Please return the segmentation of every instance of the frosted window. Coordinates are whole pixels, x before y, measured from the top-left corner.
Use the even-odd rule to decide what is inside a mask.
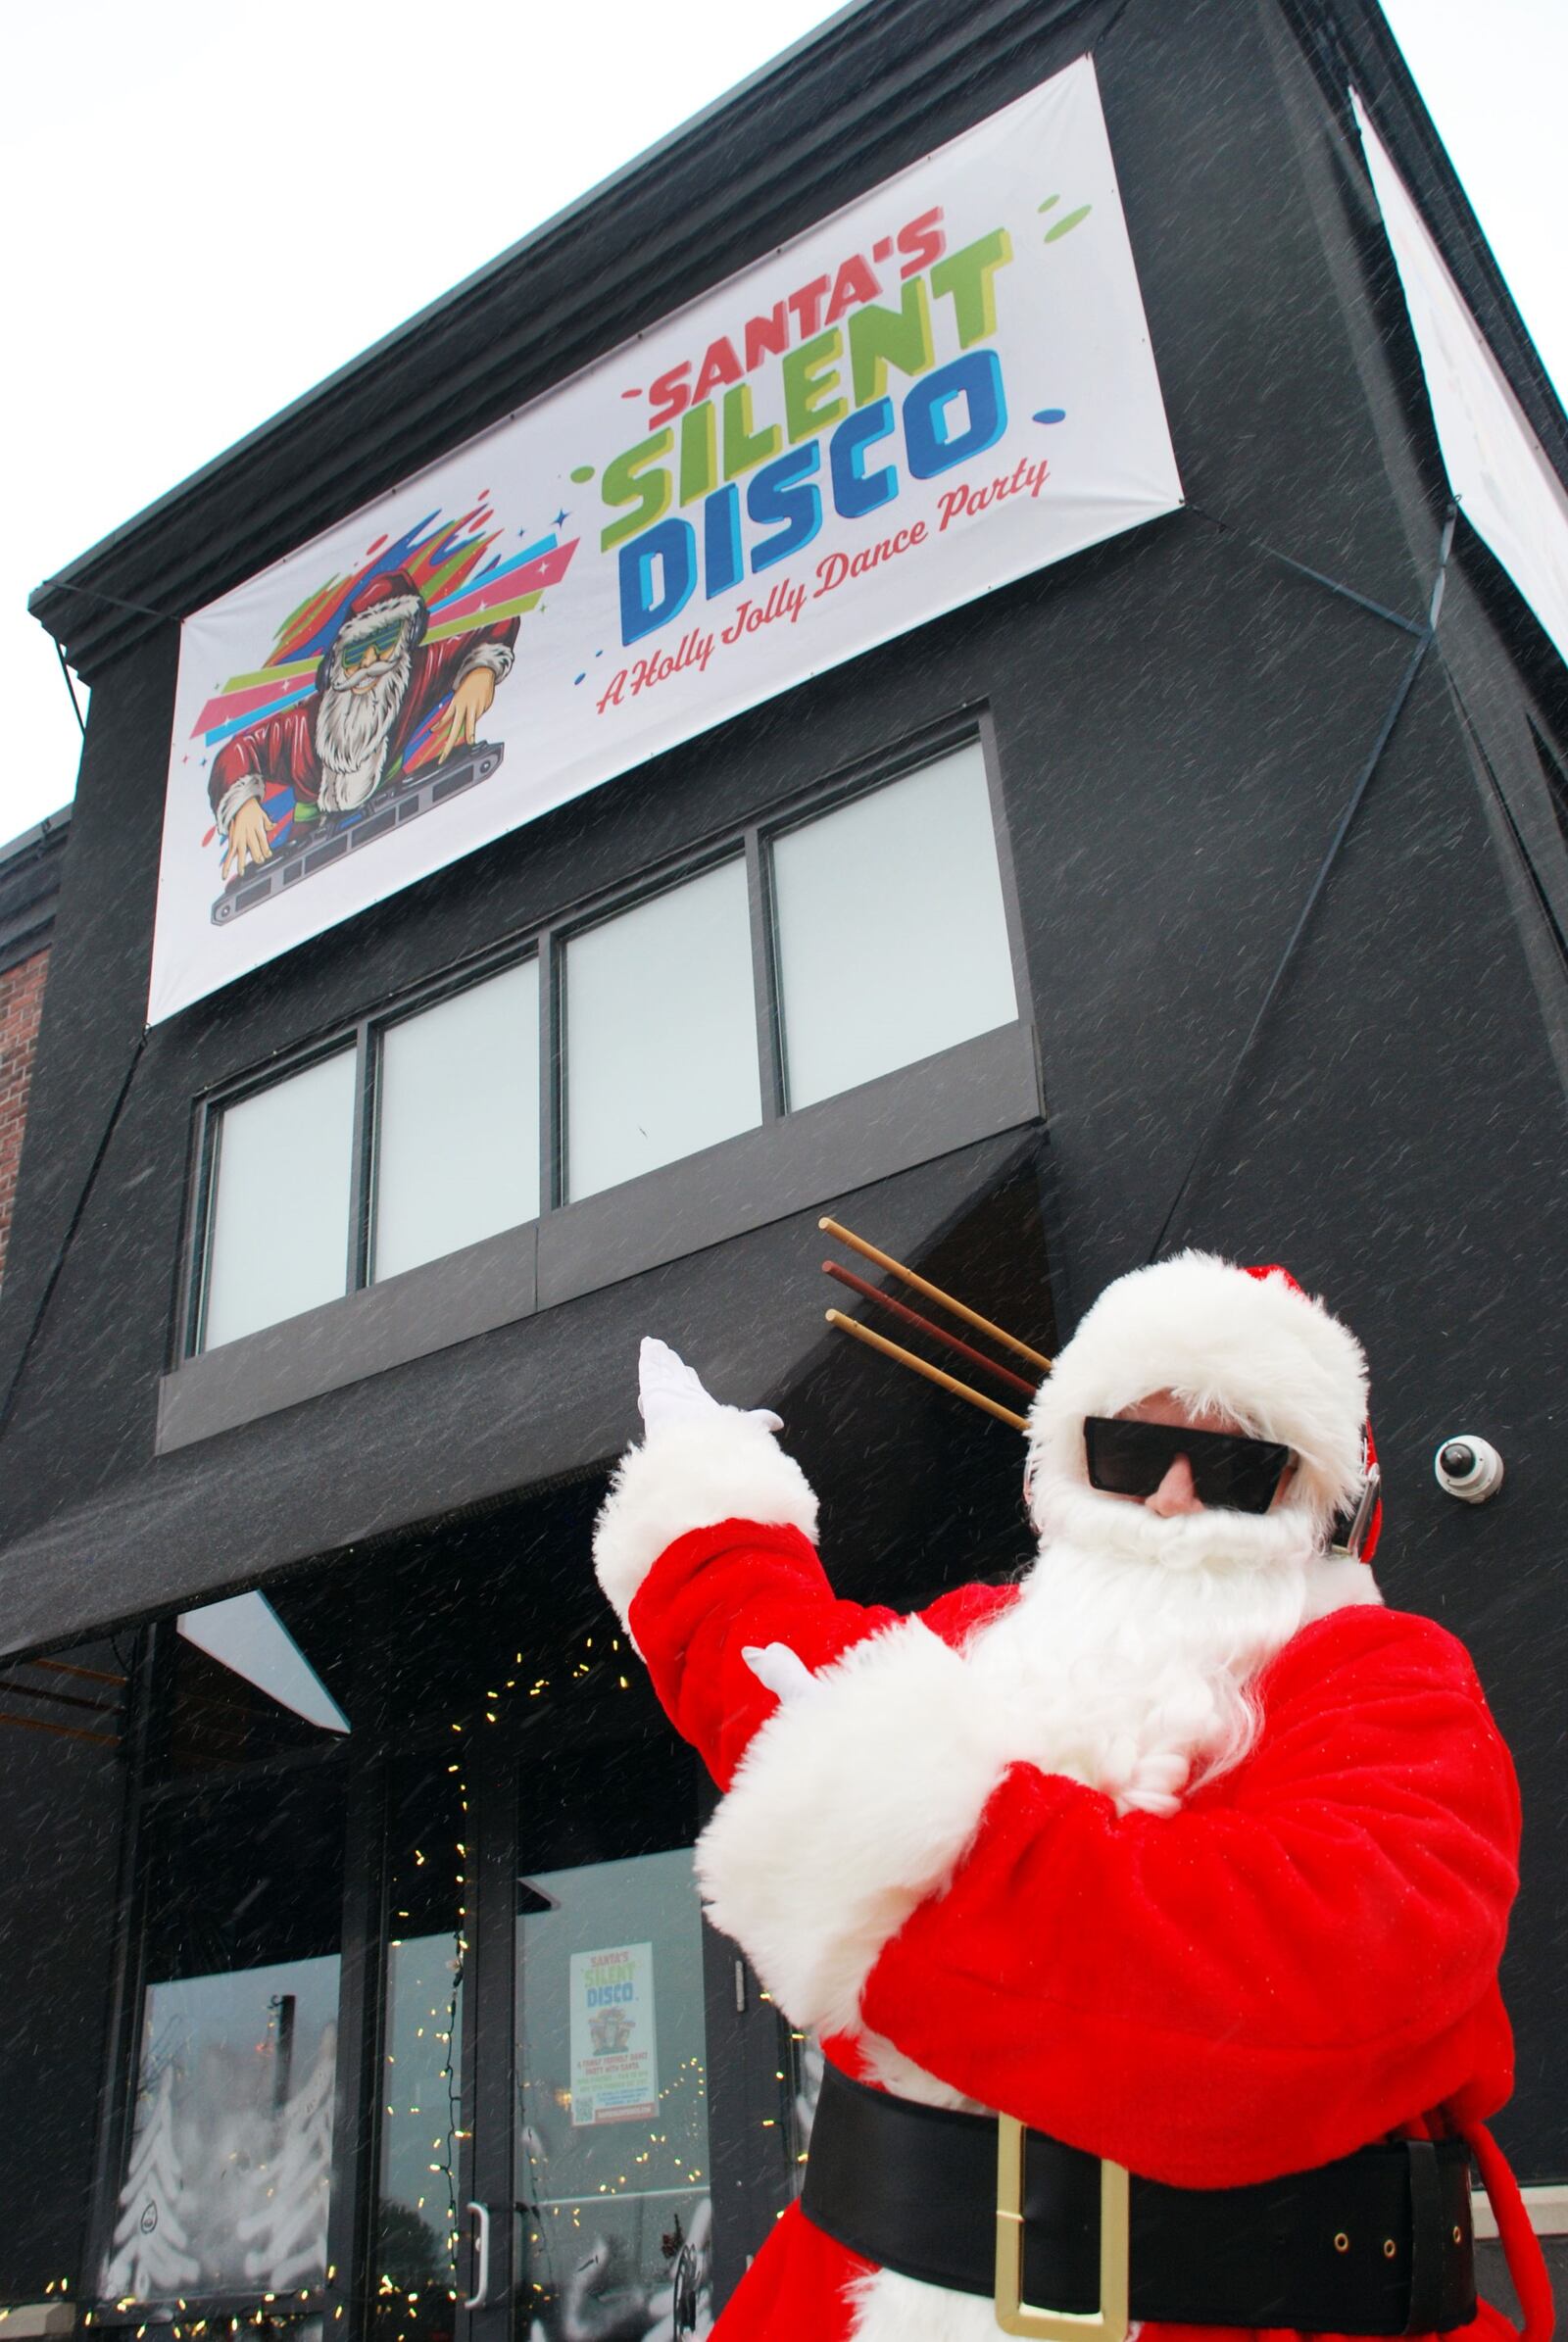
[[[203,1344],[208,1350],[342,1294],[346,1291],[355,1078],[355,1052],[347,1049],[228,1108],[220,1118]]]
[[[777,839],[773,848],[774,901],[789,1105],[800,1108],[1016,1018],[1016,1000],[982,752],[976,744]]]
[[[131,2137],[99,2283],[106,2296],[121,2302],[183,2304],[183,2297],[222,2292],[298,2298],[325,2278],[332,2167],[342,1899],[343,1803],[337,1768],[215,1786],[150,1813],[139,1852],[145,1907],[144,1974]]]
[[[249,2292],[318,2285],[324,2276],[333,2125],[339,1963],[336,1954],[230,1974],[197,1975],[146,1987],[133,2134],[102,2290],[112,2298],[147,2302],[234,2287]]]
[[[745,865],[736,859],[573,939],[566,949],[566,1125],[569,1195],[582,1198],[757,1125],[761,1118]]]
[[[389,1028],[381,1043],[373,1276],[382,1279],[536,1217],[539,1204],[538,1058],[538,969],[530,960]]]

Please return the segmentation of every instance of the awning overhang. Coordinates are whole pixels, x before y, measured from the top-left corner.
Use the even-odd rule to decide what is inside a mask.
[[[906,1261],[924,1259],[1004,1187],[1033,1189],[1044,1136],[1038,1127],[998,1136],[477,1338],[153,1460],[134,1479],[32,1528],[0,1552],[0,1657],[65,1648],[83,1638],[212,1603],[329,1554],[351,1564],[355,1549],[482,1502],[604,1469],[636,1434],[636,1348],[644,1332],[660,1333],[691,1359],[714,1392],[741,1406],[782,1401],[810,1379],[828,1344],[818,1214],[828,1210]],[[1020,1317],[1020,1331],[1048,1323],[1050,1303],[1033,1270],[1008,1297],[1009,1263],[991,1252],[978,1304]]]

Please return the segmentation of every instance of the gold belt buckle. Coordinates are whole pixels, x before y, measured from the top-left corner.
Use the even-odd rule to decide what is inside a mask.
[[[998,2327],[1011,2335],[1051,2338],[1049,2342],[1124,2342],[1129,2330],[1130,2189],[1128,2170],[1109,2161],[1101,2161],[1101,2220],[1099,2307],[1094,2313],[1068,2313],[1026,2304],[1022,2299],[1024,2236],[1024,2151],[1026,2126],[1018,2120],[1001,2114],[999,2121],[995,2307]]]

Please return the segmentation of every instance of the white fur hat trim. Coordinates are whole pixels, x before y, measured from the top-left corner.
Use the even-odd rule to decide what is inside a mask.
[[[1287,1444],[1300,1465],[1291,1501],[1308,1505],[1324,1528],[1360,1490],[1368,1369],[1358,1341],[1322,1304],[1278,1274],[1261,1279],[1214,1255],[1189,1251],[1130,1273],[1110,1285],[1090,1309],[1032,1403],[1030,1418],[1031,1481],[1087,1483],[1081,1425],[1087,1415],[1107,1416],[1166,1389],[1195,1410],[1222,1409],[1251,1436]]]
[[[407,624],[416,619],[425,609],[417,594],[390,597],[345,618],[333,639],[333,648],[350,646],[359,640],[373,635],[394,624]]]

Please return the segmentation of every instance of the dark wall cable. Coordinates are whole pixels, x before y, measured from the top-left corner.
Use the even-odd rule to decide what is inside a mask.
[[[0,1435],[6,1429],[25,1371],[71,1249],[86,1210],[98,1175],[124,1107],[149,1036],[145,1027],[137,1042],[92,1159],[66,1231],[55,1255],[4,1398],[0,1405]]]
[[[1213,1147],[1237,1092],[1243,1074],[1395,730],[1436,634],[1454,531],[1456,508],[1450,507],[1446,520],[1426,622],[1398,681],[1390,707],[1335,830],[1303,905],[1222,1089],[1219,1100],[1203,1127],[1146,1259],[1152,1262],[1163,1249],[1172,1225],[1196,1176]],[[1408,621],[1396,618],[1395,622],[1411,632]]]

